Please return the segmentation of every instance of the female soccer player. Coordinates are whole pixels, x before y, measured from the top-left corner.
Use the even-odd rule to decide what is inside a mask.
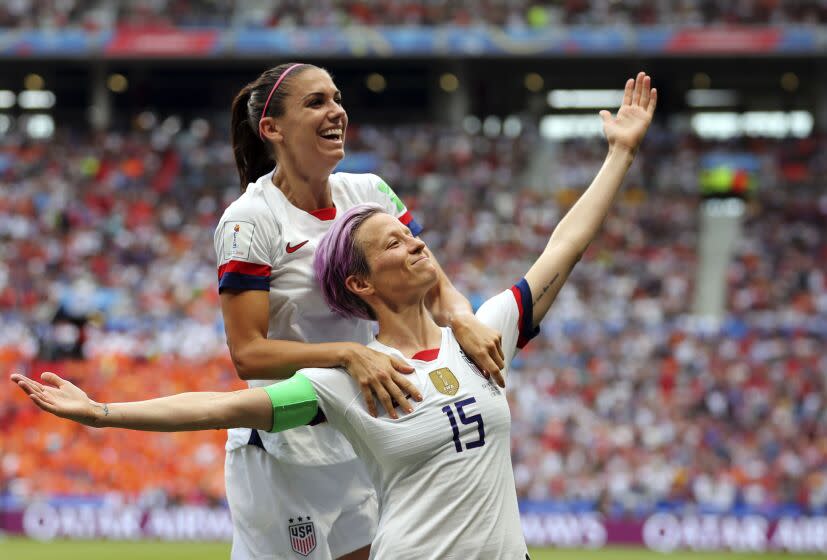
[[[348,118],[339,92],[327,71],[309,64],[284,64],[266,71],[239,92],[232,104],[232,143],[243,194],[227,208],[215,231],[220,298],[230,353],[239,376],[252,387],[268,385],[306,367],[344,367],[359,386],[370,410],[375,413],[374,397],[395,417],[392,400],[411,410],[405,395],[419,395],[402,373],[413,371],[403,361],[365,346],[372,339],[369,321],[335,316],[325,304],[313,275],[312,261],[320,239],[340,214],[359,203],[377,202],[418,235],[421,229],[387,184],[376,176],[332,172],[343,157]],[[376,528],[377,508],[374,488],[351,446],[336,430],[327,427],[279,433],[242,429],[229,431],[225,467],[226,489],[234,526],[232,559],[272,558],[273,551],[289,551],[295,544],[290,537],[290,519],[312,518],[316,545],[308,557],[313,560],[364,559]],[[467,302],[440,271],[439,280],[428,294],[428,308],[440,324],[451,326],[468,356],[502,384],[500,370],[503,366],[498,333],[479,323]]]
[[[381,509],[379,527],[371,549],[371,558],[474,558],[521,559],[528,556],[520,525],[509,448],[510,415],[504,393],[465,358],[451,328],[439,328],[426,309],[427,294],[439,280],[439,272],[424,244],[404,224],[375,204],[354,207],[330,228],[320,243],[313,263],[325,301],[338,315],[376,320],[380,329],[369,347],[414,366],[413,387],[424,397],[409,415],[370,415],[359,382],[335,368],[306,368],[283,383],[229,393],[188,393],[140,402],[104,404],[92,401],[77,387],[51,373],[43,373],[44,385],[16,374],[11,377],[39,407],[53,414],[92,426],[167,431],[244,427],[275,432],[324,422],[341,431],[363,459],[380,494]],[[485,325],[502,333],[506,365],[531,338],[571,271],[596,234],[651,121],[658,95],[642,72],[626,84],[624,101],[616,117],[601,111],[610,152],[594,181],[555,229],[543,253],[518,283],[484,303],[476,314]]]

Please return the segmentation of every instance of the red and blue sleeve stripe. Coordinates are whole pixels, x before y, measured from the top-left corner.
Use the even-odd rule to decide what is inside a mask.
[[[398,217],[401,223],[408,227],[410,229],[413,236],[418,236],[422,232],[423,228],[413,217],[410,212],[406,210],[405,213]]]
[[[511,291],[515,298],[519,313],[518,325],[519,335],[517,343],[517,347],[521,349],[540,332],[539,326],[533,326],[533,304],[531,290],[524,277],[520,281],[511,287]]]
[[[218,269],[218,282],[219,294],[225,289],[241,291],[256,290],[269,291],[270,287],[270,281],[271,267],[267,265],[232,260],[222,265]]]

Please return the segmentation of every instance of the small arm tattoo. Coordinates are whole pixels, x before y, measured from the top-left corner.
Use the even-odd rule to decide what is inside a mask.
[[[108,416],[109,415],[109,411],[108,406],[105,402],[103,405],[103,412],[104,416]]]
[[[555,283],[559,276],[559,273],[556,273],[552,279],[545,285],[539,294],[535,298],[533,304],[536,305],[543,297],[552,285]]]

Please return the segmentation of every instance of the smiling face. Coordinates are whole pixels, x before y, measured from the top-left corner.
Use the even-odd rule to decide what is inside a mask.
[[[364,295],[376,296],[390,303],[408,303],[422,298],[438,281],[437,269],[425,250],[427,245],[420,239],[412,235],[410,230],[396,218],[386,213],[378,213],[365,220],[356,233],[356,240],[364,253],[369,270],[367,278],[354,281],[347,286],[359,294],[359,290],[365,289]],[[349,282],[355,277],[349,277]]]
[[[278,117],[272,117],[272,133],[267,134],[275,144],[280,160],[289,160],[295,162],[302,170],[319,169],[332,170],[344,156],[344,142],[348,121],[347,114],[342,105],[341,93],[336,87],[330,75],[322,69],[312,67],[289,77],[288,92],[284,102],[285,113]]]

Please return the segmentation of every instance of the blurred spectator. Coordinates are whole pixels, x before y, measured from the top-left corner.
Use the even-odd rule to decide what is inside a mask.
[[[0,27],[21,28],[45,28],[84,27],[91,30],[125,26],[137,27],[198,26],[285,27],[304,26],[315,27],[349,25],[380,26],[490,25],[512,27],[545,27],[555,25],[747,25],[814,24],[827,22],[827,4],[820,0],[687,0],[669,2],[654,0],[617,1],[597,0],[434,0],[426,2],[406,0],[124,0],[117,2],[105,2],[101,0],[9,0],[0,7]]]

